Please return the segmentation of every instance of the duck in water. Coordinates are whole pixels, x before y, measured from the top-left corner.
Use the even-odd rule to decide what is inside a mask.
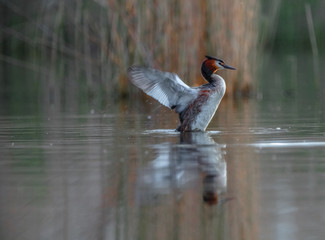
[[[181,80],[178,75],[173,73],[160,71],[152,68],[132,66],[128,70],[128,76],[131,82],[142,90],[147,94],[155,99],[165,106],[176,111],[179,115],[180,123],[176,130],[181,132],[194,131],[205,131],[216,111],[226,91],[226,85],[224,79],[215,73],[219,70],[224,69],[236,70],[234,68],[226,64],[223,60],[207,55],[201,66],[201,74],[208,83],[197,87],[190,87]]]

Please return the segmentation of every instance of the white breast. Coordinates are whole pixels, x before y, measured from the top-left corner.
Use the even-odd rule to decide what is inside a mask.
[[[226,87],[224,80],[219,76],[217,76],[221,78],[220,79],[218,83],[217,91],[209,97],[206,103],[202,106],[201,111],[193,122],[192,126],[192,130],[196,130],[205,131],[205,130],[212,119],[225,93]]]

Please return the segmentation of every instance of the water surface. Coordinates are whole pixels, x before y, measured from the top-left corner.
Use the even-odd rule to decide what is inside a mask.
[[[36,115],[3,114],[0,118],[0,207],[0,239],[240,239],[321,239],[325,234],[325,187],[325,116],[322,104],[306,105],[306,111],[300,111],[300,104],[289,102],[274,104],[253,100],[236,103],[224,99],[207,132],[179,134],[173,130],[177,125],[177,116],[172,112],[155,104],[143,108],[138,105],[125,105],[122,109],[108,107],[101,112],[94,109],[85,114],[62,112],[51,108]]]

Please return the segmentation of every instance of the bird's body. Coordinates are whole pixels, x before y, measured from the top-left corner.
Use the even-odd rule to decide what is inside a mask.
[[[187,131],[195,131],[197,130],[204,131],[207,127],[215,113],[225,93],[226,87],[224,80],[219,75],[212,76],[217,80],[215,82],[203,85],[197,88],[197,96],[180,114],[180,124],[177,129],[177,130],[182,132]]]
[[[196,87],[190,87],[187,85],[175,74],[167,72],[162,72],[153,68],[137,67],[130,67],[128,71],[131,82],[140,88],[146,93],[157,100],[165,106],[175,110],[179,115],[180,123],[176,130],[181,132],[190,131],[205,131],[216,111],[225,93],[226,85],[222,77],[214,73],[219,69],[227,68],[230,69],[235,69],[225,64],[222,60],[216,58],[207,56],[207,58],[202,64],[201,71],[203,76],[209,83]]]

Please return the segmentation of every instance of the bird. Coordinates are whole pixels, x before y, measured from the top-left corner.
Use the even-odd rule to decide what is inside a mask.
[[[178,112],[180,122],[175,131],[184,132],[205,131],[213,117],[226,91],[226,85],[224,79],[215,73],[222,69],[237,70],[233,67],[228,65],[221,59],[211,56],[206,56],[201,66],[201,73],[203,77],[208,83],[202,85],[197,87],[190,87],[186,84],[174,73],[161,71],[155,68],[138,66],[132,66],[128,68],[128,80],[143,91],[148,95],[155,99],[163,105]]]

